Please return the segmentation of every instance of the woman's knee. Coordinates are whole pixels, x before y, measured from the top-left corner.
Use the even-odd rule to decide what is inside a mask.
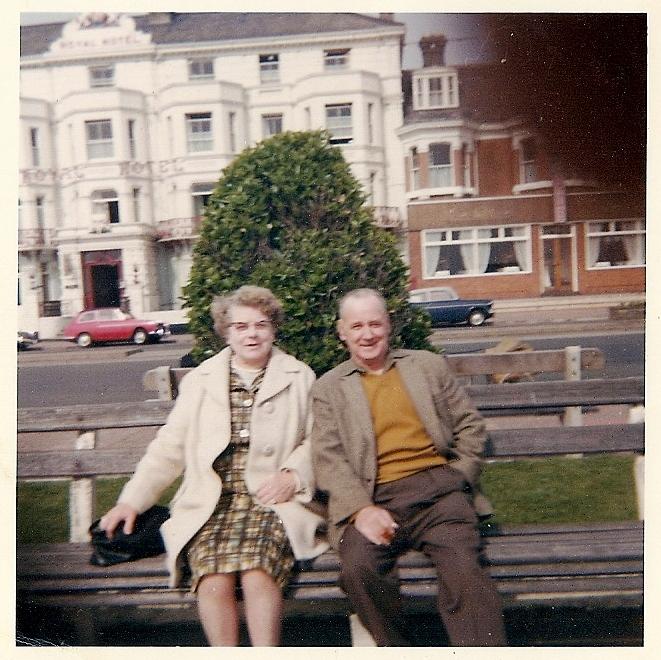
[[[197,588],[198,598],[210,598],[210,597],[235,599],[236,577],[232,572],[227,574],[210,574],[206,575],[201,578]]]

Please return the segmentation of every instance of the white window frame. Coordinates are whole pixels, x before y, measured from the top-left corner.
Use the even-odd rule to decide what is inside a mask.
[[[419,190],[422,188],[421,177],[420,158],[420,154],[417,149],[417,147],[412,147],[409,154],[410,158],[411,176],[411,190]]]
[[[434,69],[416,73],[413,77],[413,110],[438,109],[458,107],[459,101],[457,72],[453,70],[439,69]],[[432,89],[437,84],[438,89]]]
[[[259,54],[259,62],[260,82],[263,84],[275,84],[280,82],[279,54],[275,53]]]
[[[206,112],[204,113],[187,113],[185,117],[186,121],[187,149],[187,153],[195,153],[213,151],[214,145],[212,117],[212,113]]]
[[[532,250],[531,229],[530,225],[502,225],[498,226],[443,228],[429,229],[421,231],[422,275],[423,280],[429,280],[445,278],[495,276],[518,274],[530,274],[532,270]],[[523,267],[521,265],[504,267],[498,272],[478,272],[476,268],[463,272],[453,273],[449,270],[435,271],[431,274],[427,248],[441,247],[453,245],[463,251],[467,251],[467,256],[473,265],[480,264],[479,246],[483,245],[509,242],[522,244],[525,251],[522,255]],[[440,235],[436,240],[429,238],[434,235]],[[491,236],[484,236],[485,232],[489,232]],[[436,259],[435,269],[437,265],[439,254]],[[485,266],[488,267],[488,259]]]
[[[350,48],[344,48],[342,49],[330,49],[324,50],[324,68],[327,70],[335,70],[348,68]]]
[[[261,116],[262,139],[264,139],[283,132],[283,113],[268,113]]]
[[[133,206],[134,222],[139,223],[140,221],[140,197],[141,189],[138,187],[132,187],[132,198]]]
[[[339,103],[335,104],[325,104],[326,127],[331,136],[330,140],[331,144],[347,144],[353,142],[352,107],[352,103]]]
[[[194,183],[191,189],[192,213],[192,217],[200,217],[204,216],[205,209],[210,196],[213,192],[215,184],[211,182]]]
[[[40,165],[39,135],[39,129],[36,127],[30,127],[29,131],[32,162],[32,167],[39,167]]]
[[[454,186],[452,144],[447,142],[437,142],[435,143],[430,143],[428,147],[428,188],[444,188]],[[447,147],[447,163],[432,164],[432,158],[433,151],[432,147],[440,146]]]
[[[121,220],[118,193],[113,189],[94,190],[91,196],[92,210],[92,219],[95,224],[119,224]]]
[[[212,79],[214,78],[214,60],[211,58],[196,58],[188,61],[188,74],[189,80]]]
[[[128,119],[127,124],[128,143],[129,151],[129,157],[132,161],[136,159],[136,148],[135,133],[135,129],[136,119]]]
[[[115,71],[113,63],[108,65],[92,66],[88,69],[89,73],[90,87],[111,87],[115,85]]]
[[[93,120],[85,121],[85,129],[87,145],[87,152],[88,160],[107,158],[112,158],[114,154],[112,123],[111,119],[102,119],[98,120]]]
[[[608,270],[626,268],[637,268],[646,267],[646,248],[645,244],[646,230],[644,220],[639,218],[624,218],[620,219],[604,219],[586,222],[584,226],[585,236],[585,261],[587,270]],[[639,254],[639,263],[614,263],[603,261],[597,261],[600,249],[594,245],[594,240],[602,238],[618,238],[634,242],[629,246]],[[633,226],[623,228],[624,223]]]
[[[236,112],[230,111],[228,114],[228,126],[229,146],[229,150],[231,154],[236,152],[237,137],[236,139]]]

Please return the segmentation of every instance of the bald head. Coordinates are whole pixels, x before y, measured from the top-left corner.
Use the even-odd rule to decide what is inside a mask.
[[[353,301],[365,301],[369,299],[376,300],[380,306],[383,313],[387,315],[387,305],[385,300],[381,293],[374,289],[368,288],[360,288],[348,292],[340,299],[338,308],[339,316],[341,319],[345,317],[348,304]]]

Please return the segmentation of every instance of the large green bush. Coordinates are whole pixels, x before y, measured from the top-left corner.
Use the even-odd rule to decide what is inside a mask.
[[[338,148],[330,146],[327,133],[316,131],[278,134],[243,152],[224,171],[209,201],[194,253],[190,279],[184,291],[191,329],[197,340],[192,355],[199,362],[216,353],[224,344],[213,332],[209,309],[213,295],[233,290],[246,283],[269,287],[284,303],[286,320],[278,335],[278,345],[307,363],[318,373],[324,372],[346,357],[346,352],[335,333],[337,301],[345,292],[358,287],[376,287],[386,297],[393,321],[393,345],[430,349],[427,337],[431,329],[427,317],[407,304],[407,269],[399,255],[394,237],[373,224],[371,209],[365,206],[365,196]]]

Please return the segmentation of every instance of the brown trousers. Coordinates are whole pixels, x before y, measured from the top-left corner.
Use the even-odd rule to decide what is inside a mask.
[[[373,544],[351,524],[346,528],[339,545],[341,564],[340,581],[362,623],[369,630],[378,646],[412,646],[403,614],[397,572],[395,567],[397,556],[411,548],[422,551],[432,560],[438,575],[438,610],[452,646],[505,646],[506,642],[500,598],[490,577],[480,562],[480,540],[477,528],[477,518],[471,503],[467,483],[461,473],[448,465],[443,465],[376,487],[373,503],[388,510],[399,525],[394,539],[389,546]]]

